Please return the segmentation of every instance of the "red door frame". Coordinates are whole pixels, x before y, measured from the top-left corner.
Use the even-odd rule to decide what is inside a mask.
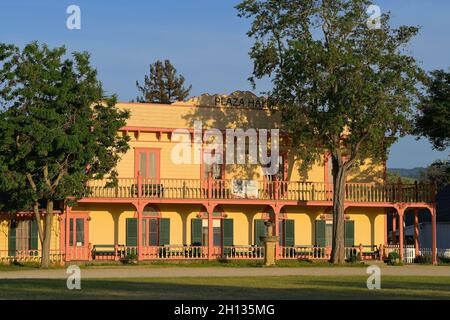
[[[148,163],[148,154],[151,153],[155,153],[156,157],[156,180],[160,180],[160,148],[135,148],[135,176],[136,178],[140,174],[139,170],[140,166],[139,167],[140,161],[140,153],[145,152],[147,155],[146,171],[149,172]],[[148,178],[146,177],[141,177],[144,178]]]
[[[90,211],[73,211],[69,210],[70,214],[66,215],[66,229],[65,236],[66,246],[70,253],[70,258],[66,260],[72,260],[72,253],[75,249],[73,248],[81,248],[88,253],[82,255],[83,260],[91,260],[90,248],[91,244],[89,242],[89,231]],[[80,247],[76,247],[76,219],[84,219],[84,245]],[[74,239],[73,245],[70,244],[70,220],[72,219],[74,220],[72,232],[73,232]]]

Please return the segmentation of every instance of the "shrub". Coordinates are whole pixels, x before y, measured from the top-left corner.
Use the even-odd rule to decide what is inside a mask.
[[[132,263],[136,263],[137,261],[137,255],[134,253],[130,253],[126,255],[121,261],[122,263],[127,264]]]
[[[438,257],[438,259],[439,263],[446,264],[450,264],[450,257],[446,256],[442,256]]]
[[[387,261],[389,265],[402,265],[402,264],[400,260],[400,256],[397,250],[396,250],[389,253]]]
[[[361,256],[358,254],[354,255],[351,255],[347,260],[348,263],[357,263],[362,261]]]
[[[414,259],[414,263],[423,264],[432,264],[432,259],[431,255],[419,255]]]

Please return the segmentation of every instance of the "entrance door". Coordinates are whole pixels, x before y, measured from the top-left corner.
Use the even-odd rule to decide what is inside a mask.
[[[89,260],[90,254],[89,250],[88,235],[88,215],[74,215],[69,218],[68,229],[68,240],[70,260]]]

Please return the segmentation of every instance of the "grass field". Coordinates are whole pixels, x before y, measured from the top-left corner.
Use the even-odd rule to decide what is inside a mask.
[[[279,277],[213,278],[181,278],[105,279],[100,280],[88,279],[82,281],[82,290],[67,290],[65,280],[33,280],[29,279],[11,280],[0,280],[0,299],[192,299],[278,299],[282,300],[289,299],[450,299],[450,277],[408,277],[404,276],[394,277],[382,277],[381,290],[367,290],[366,285],[366,277],[354,276],[334,277],[324,276]]]
[[[263,267],[263,261],[245,260],[235,260],[221,261],[215,260],[211,261],[205,260],[200,260],[198,261],[166,261],[142,262],[138,264],[123,264],[119,262],[108,262],[84,263],[79,266],[82,268],[93,268],[114,267],[118,266],[131,268],[138,267],[150,268],[183,267],[187,267],[206,268],[211,267],[238,268],[259,268]],[[358,263],[348,263],[341,265],[334,265],[325,261],[317,261],[313,262],[309,261],[287,260],[282,261],[277,261],[277,267],[297,267],[301,268],[306,267],[367,267],[367,264],[362,262]],[[23,264],[0,264],[0,271],[15,271],[39,269],[39,263],[25,263]],[[67,267],[56,265],[50,268],[60,269]]]

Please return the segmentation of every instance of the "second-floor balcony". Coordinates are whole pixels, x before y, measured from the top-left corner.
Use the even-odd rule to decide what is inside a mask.
[[[202,179],[157,179],[135,178],[119,178],[116,185],[110,185],[107,180],[95,180],[89,181],[86,190],[85,198],[93,199],[97,198],[106,199],[167,199],[180,200],[184,199],[195,200],[234,200],[239,199],[277,201],[319,201],[323,202],[332,201],[333,197],[333,184],[318,182],[292,181],[264,181],[232,179],[226,180]],[[431,184],[416,183],[412,184],[388,184],[366,183],[347,183],[345,187],[345,198],[347,202],[396,203],[433,203],[435,199],[435,186]]]

